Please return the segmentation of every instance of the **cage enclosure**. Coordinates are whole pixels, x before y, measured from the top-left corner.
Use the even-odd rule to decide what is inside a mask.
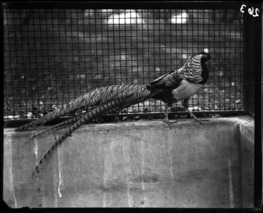
[[[248,5],[236,2],[141,2],[22,2],[2,3],[4,62],[4,200],[9,206],[17,208],[26,206],[33,207],[209,207],[213,208],[244,207],[254,207],[254,117],[255,63],[255,37],[258,25],[252,18],[261,19],[261,17],[252,17],[247,11]],[[202,89],[189,99],[189,109],[202,119],[206,119],[202,125],[187,118],[188,114],[179,102],[173,103],[169,112],[169,119],[178,119],[171,129],[161,121],[165,111],[165,104],[161,101],[150,99],[122,109],[119,113],[119,122],[110,118],[116,114],[111,113],[82,126],[63,142],[49,158],[37,176],[32,179],[31,174],[40,158],[54,142],[56,138],[64,133],[65,129],[51,131],[47,134],[35,138],[24,143],[29,137],[46,127],[38,127],[36,131],[16,132],[13,128],[42,117],[73,99],[96,88],[112,85],[139,84],[146,84],[163,75],[179,68],[193,55],[199,52],[208,52],[212,58],[207,64],[209,72],[209,79]],[[51,121],[48,125],[80,115],[83,108]]]

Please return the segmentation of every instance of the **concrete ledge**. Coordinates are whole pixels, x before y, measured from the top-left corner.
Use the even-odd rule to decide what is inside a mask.
[[[192,120],[179,120],[171,129],[160,120],[84,125],[63,142],[44,164],[39,175],[32,179],[31,174],[37,161],[54,141],[54,137],[63,133],[62,130],[42,136],[22,145],[23,141],[36,131],[16,133],[13,129],[4,129],[4,199],[12,208],[25,206],[34,207],[208,207],[212,208],[249,207],[253,207],[253,184],[254,140],[254,122],[252,118],[246,116],[238,117],[209,119],[204,125],[200,125]]]

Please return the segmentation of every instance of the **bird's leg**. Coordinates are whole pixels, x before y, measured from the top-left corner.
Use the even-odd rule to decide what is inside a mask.
[[[168,114],[168,105],[169,104],[165,103],[165,116],[163,122],[167,123],[171,129],[171,125],[169,121]]]
[[[199,119],[188,109],[187,108],[187,112],[189,112],[190,116],[192,116],[193,117],[195,121],[197,121],[201,124],[203,124],[200,119]]]
[[[188,104],[188,100],[190,99],[186,99],[183,101],[183,105],[186,110],[190,115],[190,116],[194,118],[194,120],[200,122],[198,123],[203,124],[200,119],[197,118],[189,109]]]
[[[165,103],[165,116],[163,120],[164,123],[169,124],[167,125],[171,128],[169,129],[172,129],[172,127],[168,117],[168,105],[169,104]]]
[[[169,121],[168,112],[168,103],[165,103],[165,117],[163,121],[164,123],[169,124],[167,125],[171,128],[169,129],[172,129],[172,127],[171,123],[175,123],[178,121],[171,122]]]

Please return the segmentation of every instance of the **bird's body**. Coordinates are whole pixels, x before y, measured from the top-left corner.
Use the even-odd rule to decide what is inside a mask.
[[[168,107],[172,105],[172,103],[182,100],[184,101],[184,106],[188,109],[188,100],[192,95],[196,94],[203,85],[207,82],[209,75],[207,67],[205,63],[211,58],[209,54],[204,52],[199,52],[201,53],[196,54],[189,58],[185,64],[180,68],[176,70],[162,76],[158,78],[152,82],[147,87],[150,91],[158,93],[153,98],[159,99],[166,103],[166,110],[165,117],[164,121],[169,124],[168,115]],[[196,118],[191,112],[189,113],[195,118]]]
[[[177,88],[172,90],[171,95],[172,93],[172,99],[177,101],[178,100],[183,100],[188,99],[199,91],[203,86],[204,85],[200,84],[191,83],[186,80],[182,80]]]
[[[172,103],[183,99],[186,107],[187,105],[187,100],[199,90],[208,79],[208,71],[204,63],[210,59],[210,55],[206,53],[199,53],[188,59],[188,60],[180,69],[173,71],[158,78],[149,84],[119,85],[115,85],[98,88],[79,97],[67,103],[38,119],[20,127],[16,130],[27,130],[46,123],[51,120],[71,112],[85,108],[86,109],[92,109],[81,115],[78,115],[65,122],[46,130],[51,130],[57,127],[70,124],[63,135],[56,139],[54,144],[47,151],[39,161],[34,171],[39,171],[39,167],[45,158],[74,131],[84,123],[93,119],[98,118],[110,112],[118,112],[124,108],[144,101],[151,98],[161,100],[166,103],[166,108],[172,105]],[[168,121],[168,112],[166,111],[165,121]],[[38,133],[33,136],[34,137],[40,134]],[[41,134],[46,131],[45,130],[41,132]]]

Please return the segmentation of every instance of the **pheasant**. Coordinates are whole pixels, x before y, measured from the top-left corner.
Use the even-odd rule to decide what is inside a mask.
[[[36,120],[17,128],[18,131],[27,130],[46,123],[54,119],[71,112],[85,108],[94,108],[83,114],[79,115],[36,134],[32,136],[35,137],[47,131],[62,127],[69,126],[64,134],[58,138],[57,138],[55,142],[40,159],[35,168],[33,175],[39,172],[39,167],[51,152],[69,136],[74,131],[84,123],[93,119],[98,118],[110,112],[118,112],[124,108],[144,101],[151,98],[164,101],[166,104],[166,112],[164,121],[170,126],[167,108],[174,102],[180,100],[187,100],[201,88],[208,78],[208,71],[205,62],[210,59],[210,55],[202,52],[190,57],[184,65],[179,69],[171,72],[158,78],[149,84],[123,85],[115,85],[98,88],[79,97],[65,104],[51,112]]]
[[[46,123],[59,117],[72,112],[79,110],[83,108],[89,108],[98,106],[116,98],[117,95],[121,92],[137,89],[141,89],[145,87],[153,93],[152,95],[154,99],[161,100],[166,103],[166,113],[165,120],[168,120],[168,104],[170,107],[173,102],[183,99],[187,100],[201,88],[203,84],[205,84],[208,78],[208,71],[205,62],[210,59],[210,54],[203,52],[201,52],[189,58],[187,62],[179,69],[171,72],[160,77],[155,80],[148,85],[139,85],[135,88],[134,85],[115,85],[98,88],[90,92],[86,93],[71,101],[65,104],[40,118],[22,126],[16,129],[16,131],[20,131],[27,130]]]

